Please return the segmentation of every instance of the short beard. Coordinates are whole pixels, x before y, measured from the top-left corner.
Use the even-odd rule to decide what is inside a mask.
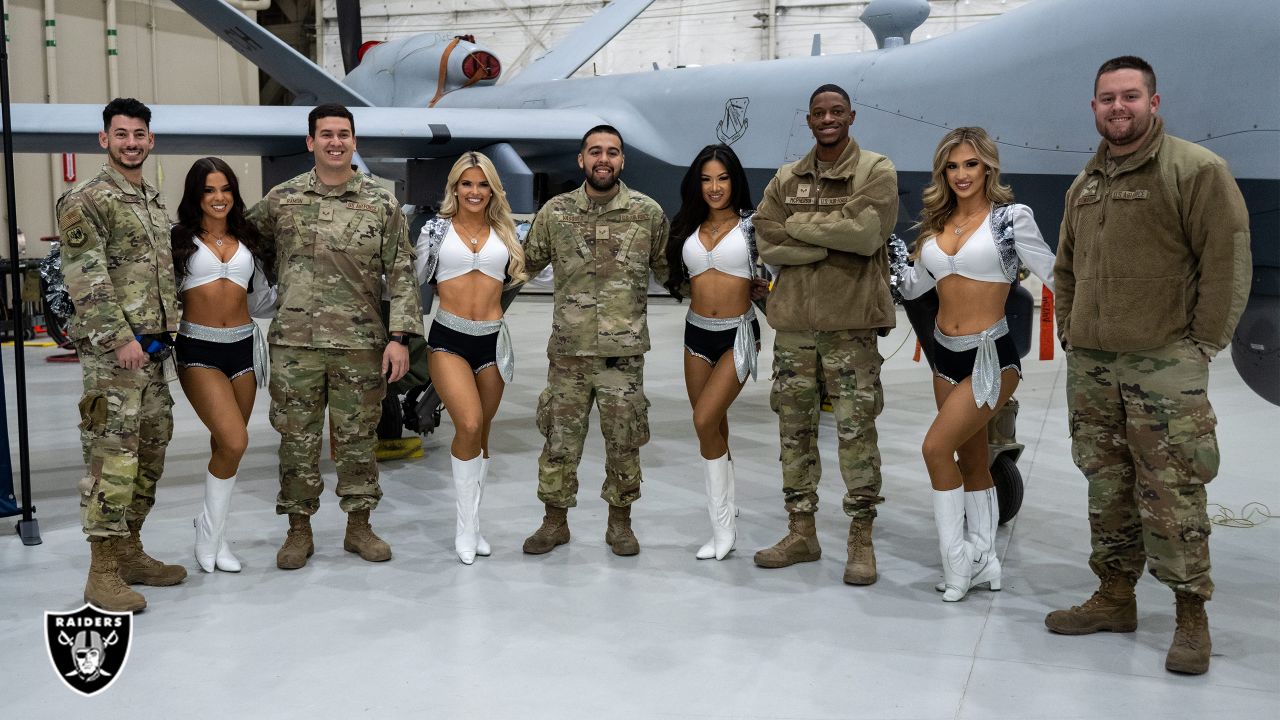
[[[124,159],[123,154],[111,154],[111,157],[115,164],[122,168],[132,170],[142,167],[148,155],[144,153],[139,161],[133,164],[128,163]]]
[[[596,180],[594,174],[588,174],[586,178],[587,184],[594,190],[601,193],[607,192],[615,188],[618,182],[618,175],[611,175],[607,183]]]

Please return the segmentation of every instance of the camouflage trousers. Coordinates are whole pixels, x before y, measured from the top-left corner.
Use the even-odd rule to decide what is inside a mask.
[[[605,474],[601,497],[612,506],[629,506],[640,497],[641,473],[638,449],[649,441],[648,402],[643,389],[644,356],[610,357],[550,355],[547,387],[540,395],[536,415],[537,427],[546,439],[539,461],[538,497],[544,503],[558,507],[574,507],[579,483],[577,473],[589,424],[592,402],[597,406],[606,451]]]
[[[1205,485],[1216,476],[1219,464],[1215,415],[1207,397],[1208,362],[1188,339],[1159,349],[1120,353],[1077,348],[1068,353],[1067,395],[1071,426],[1073,459],[1088,480],[1088,507],[1092,544],[1090,567],[1100,577],[1117,574],[1135,584],[1146,562],[1153,576],[1177,592],[1193,594],[1209,600],[1212,594],[1208,540],[1211,528],[1206,509]]]
[[[881,503],[881,465],[875,419],[883,409],[883,390],[880,378],[881,361],[875,331],[845,330],[804,332],[780,331],[775,334],[773,383],[769,402],[779,420],[784,499],[788,513],[817,511],[821,466],[818,443],[821,390],[824,386],[835,416],[839,465],[846,488],[842,509],[850,517],[875,518],[877,504]]]
[[[278,514],[299,513],[309,515],[316,513],[323,488],[319,464],[327,405],[338,479],[336,490],[343,512],[375,509],[382,495],[375,456],[376,430],[387,385],[381,370],[382,350],[344,350],[272,345],[269,388],[271,399],[270,418],[272,426],[282,435],[278,454],[280,487],[276,508]]]
[[[79,403],[81,439],[87,474],[80,484],[83,532],[92,538],[128,535],[127,520],[145,518],[154,504],[156,486],[163,472],[166,449],[173,432],[172,409],[173,402],[165,376],[163,363],[149,363],[140,370],[126,370],[119,367],[112,352],[102,353],[85,340],[77,343],[83,379],[83,394]]]

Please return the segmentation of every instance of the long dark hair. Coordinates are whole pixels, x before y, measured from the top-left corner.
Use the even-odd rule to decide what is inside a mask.
[[[187,272],[187,265],[191,256],[197,249],[192,240],[201,234],[203,213],[201,203],[207,178],[212,173],[222,173],[227,179],[232,197],[232,206],[227,217],[227,233],[243,244],[263,267],[268,277],[273,277],[273,258],[266,257],[260,248],[258,234],[255,227],[245,217],[246,207],[240,193],[237,177],[226,162],[216,157],[205,157],[194,162],[185,179],[184,192],[177,211],[178,221],[171,229],[171,241],[176,281],[180,287]]]
[[[670,275],[666,288],[678,300],[683,299],[679,289],[689,278],[682,259],[683,242],[708,218],[710,210],[702,194],[701,185],[702,170],[709,161],[715,160],[723,164],[729,174],[731,187],[730,206],[740,215],[754,209],[749,184],[741,162],[732,148],[724,144],[713,144],[705,147],[697,154],[683,177],[680,188],[681,205],[671,222],[667,253]]]

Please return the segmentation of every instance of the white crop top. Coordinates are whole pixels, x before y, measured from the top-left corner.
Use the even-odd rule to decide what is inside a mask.
[[[939,248],[935,237],[925,238],[916,266],[905,267],[899,288],[904,298],[911,299],[921,296],[944,278],[952,274],[979,281],[997,283],[1008,283],[1012,281],[1005,272],[997,242],[992,233],[990,212],[953,255],[948,255]],[[1055,256],[1043,240],[1030,208],[1021,204],[1010,206],[1013,235],[1013,248],[1019,260],[1048,287],[1053,290],[1053,268]]]
[[[254,261],[251,254],[241,242],[229,261],[225,263],[198,238],[193,237],[192,241],[198,249],[188,260],[186,274],[179,292],[210,283],[220,279],[228,279],[247,290],[255,269]]]
[[[507,267],[509,260],[509,252],[495,231],[491,227],[488,239],[478,252],[472,252],[470,245],[460,237],[451,225],[439,249],[439,258],[436,270],[436,282],[443,282],[476,270],[501,282],[505,281]]]
[[[752,277],[749,251],[747,241],[740,226],[736,225],[733,229],[721,239],[711,251],[707,250],[699,238],[696,230],[686,239],[682,248],[682,258],[691,278],[713,268],[728,275],[748,279]]]

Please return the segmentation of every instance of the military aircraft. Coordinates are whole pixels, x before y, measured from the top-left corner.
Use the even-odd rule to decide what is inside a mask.
[[[1020,201],[1032,206],[1050,243],[1055,243],[1065,189],[1093,153],[1099,140],[1089,108],[1094,71],[1103,60],[1121,54],[1141,54],[1158,70],[1162,116],[1170,132],[1202,144],[1228,160],[1250,209],[1255,271],[1250,301],[1233,342],[1233,361],[1248,385],[1272,403],[1280,404],[1280,96],[1280,76],[1274,65],[1280,6],[1275,0],[1162,0],[1038,0],[981,24],[925,42],[910,43],[911,33],[928,15],[927,0],[874,0],[862,15],[883,46],[879,51],[577,78],[570,77],[653,0],[614,0],[521,73],[504,80],[499,60],[479,43],[445,34],[420,35],[374,46],[343,80],[337,80],[221,0],[174,0],[177,4],[292,91],[302,103],[343,102],[355,111],[361,155],[375,171],[398,180],[405,201],[433,205],[447,169],[462,151],[483,150],[495,159],[517,212],[530,212],[549,196],[582,182],[574,157],[582,131],[601,122],[616,126],[627,140],[627,182],[673,208],[685,164],[707,142],[729,142],[740,156],[758,193],[778,166],[805,153],[813,142],[804,121],[808,92],[821,83],[834,82],[848,89],[858,115],[852,131],[861,145],[890,156],[900,172],[900,234],[919,211],[936,141],[951,127],[981,124],[1000,142],[1003,168]],[[174,152],[262,154],[268,184],[309,165],[302,139],[306,107],[156,106],[154,126],[165,150]],[[14,105],[15,150],[30,152],[97,152],[98,105]]]

